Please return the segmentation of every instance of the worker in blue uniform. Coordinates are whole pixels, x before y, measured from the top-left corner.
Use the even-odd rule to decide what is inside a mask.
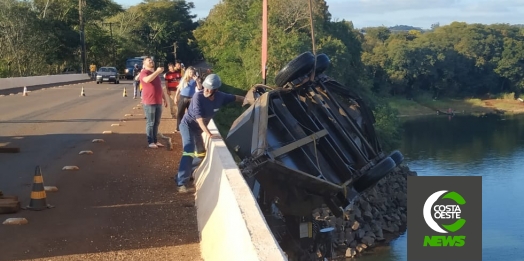
[[[181,158],[177,175],[175,178],[178,186],[178,192],[185,193],[194,191],[194,188],[190,187],[188,182],[191,176],[193,159],[197,157],[205,157],[205,151],[202,133],[206,133],[209,139],[220,138],[220,136],[216,137],[211,133],[207,127],[208,124],[222,106],[226,105],[233,102],[243,102],[245,97],[222,92],[218,90],[222,84],[220,77],[215,74],[209,74],[202,83],[203,90],[194,94],[188,109],[181,121],[179,127],[183,145],[183,153]]]

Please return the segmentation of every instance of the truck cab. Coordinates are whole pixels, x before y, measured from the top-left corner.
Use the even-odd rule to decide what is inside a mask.
[[[135,64],[139,66],[138,67],[141,71],[144,58],[145,57],[134,57],[136,58],[131,58],[126,60],[126,64],[124,74],[125,72],[125,78],[128,79],[133,79],[133,76]]]

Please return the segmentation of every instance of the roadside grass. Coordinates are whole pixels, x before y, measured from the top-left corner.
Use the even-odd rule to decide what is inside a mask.
[[[435,114],[435,111],[427,107],[420,104],[413,100],[409,100],[404,98],[398,97],[393,97],[387,99],[389,106],[393,109],[397,110],[399,114],[400,117],[405,116],[427,115],[431,114]]]

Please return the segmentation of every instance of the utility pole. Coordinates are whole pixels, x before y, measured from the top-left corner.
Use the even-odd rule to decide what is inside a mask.
[[[313,70],[310,77],[311,81],[313,81],[315,76],[315,72],[317,64],[317,58],[315,42],[315,36],[313,22],[313,21],[312,0],[309,0],[309,7],[310,21],[311,33],[312,43],[312,47],[313,55],[315,56]]]
[[[112,31],[112,24],[114,23],[109,23],[110,29],[111,44],[112,50],[113,62],[113,66],[116,66],[116,58],[114,46],[114,41]]]
[[[268,2],[267,0],[263,0],[263,4],[262,31],[262,46],[261,63],[261,67],[263,82],[264,86],[266,84],[267,64],[267,50],[268,42],[267,44],[268,22],[268,14],[267,16],[268,10]]]
[[[86,5],[86,4],[85,0],[79,0],[79,22],[81,51],[81,64],[82,62],[81,70],[82,74],[87,72],[86,71],[87,67],[86,60],[86,52],[85,37],[84,18],[83,13],[83,9]]]
[[[114,62],[113,66],[116,66],[116,56],[115,52],[113,36],[112,31],[112,24],[118,24],[116,23],[111,22],[107,23],[102,23],[105,25],[109,25],[110,29],[111,45],[112,52],[113,64]]]
[[[177,60],[177,50],[178,47],[177,44],[176,40],[173,44],[174,52],[173,51],[174,55],[174,61],[176,64]]]

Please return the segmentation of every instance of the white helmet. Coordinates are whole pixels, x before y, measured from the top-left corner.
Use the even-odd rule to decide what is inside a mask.
[[[221,80],[219,76],[215,74],[209,74],[205,79],[203,83],[202,82],[203,87],[210,90],[214,90],[220,88],[221,86]]]

